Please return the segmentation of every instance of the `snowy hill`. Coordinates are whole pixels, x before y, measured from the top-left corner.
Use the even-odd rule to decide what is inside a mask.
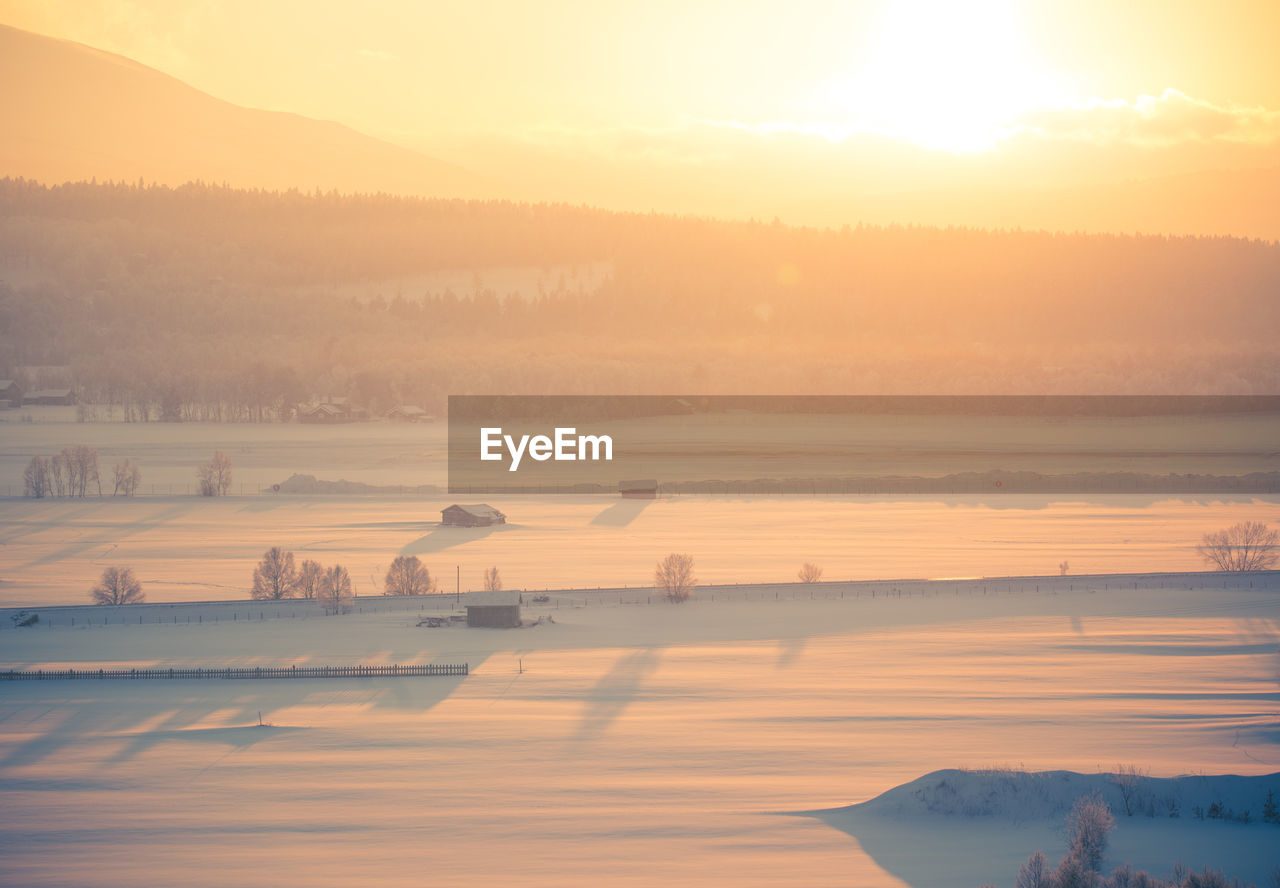
[[[1097,791],[1119,817],[1216,819],[1239,822],[1260,821],[1268,790],[1275,794],[1276,804],[1280,806],[1280,773],[1253,777],[1230,775],[1192,775],[1164,778],[1118,773],[1083,774],[1069,771],[1026,772],[1001,769],[983,770],[946,769],[931,773],[850,808],[883,817],[995,817],[1014,821],[1061,820],[1077,799]]]

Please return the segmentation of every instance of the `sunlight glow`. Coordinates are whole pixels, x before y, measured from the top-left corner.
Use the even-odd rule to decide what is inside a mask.
[[[961,153],[990,150],[1010,131],[1017,116],[1032,109],[1061,106],[1072,99],[1065,78],[1049,70],[1027,43],[1015,5],[1007,0],[971,0],[961,3],[944,0],[900,0],[887,7],[864,62],[847,75],[830,79],[819,89],[815,104],[839,119],[850,132],[867,132],[903,139],[925,148]]]

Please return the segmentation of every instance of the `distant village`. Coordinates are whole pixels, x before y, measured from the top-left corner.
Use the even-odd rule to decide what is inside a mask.
[[[302,423],[331,424],[384,419],[400,422],[431,422],[436,417],[419,406],[406,404],[398,405],[378,415],[363,407],[354,405],[349,397],[329,397],[313,396],[304,403],[279,412],[280,421],[295,420]],[[27,407],[46,406],[67,406],[100,407],[105,406],[81,401],[74,387],[26,388],[16,379],[0,379],[0,411],[16,410]],[[113,419],[113,411],[108,410],[106,415],[95,418]]]

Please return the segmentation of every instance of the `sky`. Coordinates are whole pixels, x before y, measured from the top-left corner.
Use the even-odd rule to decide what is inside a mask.
[[[233,103],[345,123],[363,132],[486,172],[528,169],[553,195],[571,187],[605,203],[632,178],[660,180],[674,199],[681,190],[717,187],[725,197],[744,176],[768,180],[783,191],[797,166],[828,170],[860,193],[996,181],[1007,187],[1106,182],[1141,176],[1280,166],[1280,67],[1273,50],[1280,36],[1280,4],[1270,0],[1060,0],[1030,3],[1011,0],[844,0],[656,0],[622,3],[575,0],[444,2],[377,0],[361,4],[288,0],[0,0],[0,22],[122,54]],[[727,171],[718,186],[712,165]]]

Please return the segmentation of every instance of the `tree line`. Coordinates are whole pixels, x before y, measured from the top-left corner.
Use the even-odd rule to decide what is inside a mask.
[[[24,470],[24,496],[30,498],[63,497],[86,497],[92,485],[98,497],[103,495],[98,450],[86,445],[74,445],[50,457],[39,455],[33,456]],[[216,451],[210,461],[196,468],[201,496],[224,496],[229,492],[232,481],[232,461],[224,451]],[[113,496],[133,497],[141,484],[142,476],[141,468],[129,457],[113,467]]]
[[[787,393],[1248,393],[1280,390],[1272,340],[1280,318],[1280,245],[1234,238],[1181,238],[863,226],[835,230],[603,211],[580,207],[243,190],[194,184],[178,188],[90,182],[56,186],[0,179],[0,278],[0,309],[0,376],[21,374],[24,367],[69,364],[82,399],[133,420],[280,421],[311,397],[343,396],[376,415],[402,402],[439,412],[448,393]],[[505,292],[491,272],[512,266],[530,270],[537,287]],[[469,284],[421,284],[415,275],[460,271]]]

